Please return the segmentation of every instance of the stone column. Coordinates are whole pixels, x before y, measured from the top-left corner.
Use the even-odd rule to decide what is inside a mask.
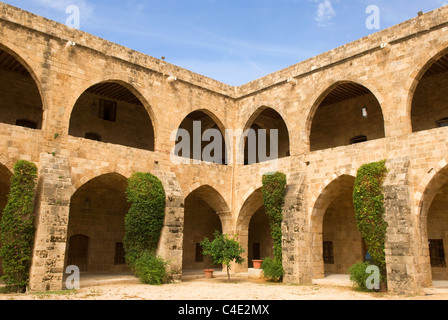
[[[183,241],[184,219],[184,199],[183,194],[175,174],[170,172],[162,172],[156,171],[155,174],[161,181],[164,187],[166,195],[166,201],[165,220],[158,249],[158,253],[163,259],[169,263],[168,268],[170,272],[173,272],[173,276],[175,280],[180,280],[182,275]]]
[[[388,279],[388,290],[393,293],[400,294],[415,294],[421,291],[418,281],[418,232],[415,217],[411,211],[411,194],[409,184],[409,170],[410,162],[408,158],[396,158],[387,160],[386,165],[389,171],[387,177],[384,182],[385,208],[385,219],[388,224],[386,242],[386,259]]]
[[[47,291],[59,290],[63,289],[64,264],[67,240],[67,233],[70,205],[70,200],[74,190],[71,183],[69,166],[66,157],[54,156],[50,154],[42,153],[40,157],[38,184],[36,199],[36,212],[37,216],[36,220],[37,228],[35,238],[34,252],[30,276],[30,291]]]
[[[288,176],[288,183],[283,210],[283,222],[282,226],[283,240],[283,255],[284,283],[289,284],[309,285],[312,283],[311,238],[310,227],[308,219],[306,201],[306,186],[304,173],[294,173]]]

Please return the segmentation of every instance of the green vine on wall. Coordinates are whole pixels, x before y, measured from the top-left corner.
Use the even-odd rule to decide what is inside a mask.
[[[386,272],[385,250],[386,232],[388,226],[384,219],[385,210],[384,203],[383,183],[387,174],[386,161],[381,161],[363,165],[358,171],[354,186],[353,200],[358,230],[359,230],[366,243],[368,251],[372,258],[372,263],[379,267],[382,275],[385,280]]]
[[[20,160],[14,165],[14,174],[11,180],[11,185],[7,203],[2,215],[0,226],[0,237],[2,245],[0,252],[4,274],[2,278],[7,286],[17,289],[19,291],[24,291],[29,282],[29,275],[31,265],[35,231],[34,222],[34,203],[35,189],[37,177],[37,169],[36,165],[28,161]]]
[[[283,219],[282,210],[285,196],[287,180],[285,173],[278,172],[273,174],[264,175],[262,179],[263,186],[262,189],[263,200],[266,213],[270,221],[271,233],[274,243],[274,259],[281,264],[282,260],[282,231],[281,227]]]
[[[155,254],[161,234],[164,223],[165,214],[166,198],[165,192],[161,181],[156,177],[148,173],[135,173],[128,179],[127,196],[128,202],[132,204],[125,218],[125,236],[123,242],[126,255],[125,255],[127,264],[133,269],[136,260],[146,254]]]

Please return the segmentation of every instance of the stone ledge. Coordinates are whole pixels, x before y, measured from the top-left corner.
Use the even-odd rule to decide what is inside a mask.
[[[259,269],[249,268],[248,271],[248,278],[251,279],[264,279],[264,275],[263,270]]]

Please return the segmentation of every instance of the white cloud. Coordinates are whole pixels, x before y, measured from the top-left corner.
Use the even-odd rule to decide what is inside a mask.
[[[336,16],[336,11],[334,10],[332,0],[314,0],[314,2],[318,2],[317,13],[316,11],[315,21],[321,26],[327,26],[329,25],[331,20]]]

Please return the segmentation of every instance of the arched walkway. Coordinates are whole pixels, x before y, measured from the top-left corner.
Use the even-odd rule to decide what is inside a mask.
[[[206,110],[197,110],[186,116],[179,127],[176,138],[176,144],[174,150],[175,155],[184,158],[218,164],[227,164],[227,153],[225,139],[225,129],[220,121],[210,112]]]
[[[353,188],[355,177],[348,175],[341,175],[324,188],[314,205],[312,219],[312,234],[313,242],[312,246],[313,266],[313,279],[319,279],[325,277],[326,274],[347,274],[349,267],[358,262],[362,262],[366,253],[364,243],[360,233],[357,228],[353,204]]]
[[[154,128],[150,117],[146,108],[145,102],[138,98],[133,87],[121,81],[106,81],[95,85],[87,89],[78,99],[73,109],[70,120],[69,134],[73,136],[98,141],[147,150],[154,151],[155,147]]]
[[[284,120],[280,114],[274,109],[267,107],[261,107],[254,113],[247,123],[244,132],[247,133],[244,140],[244,164],[253,164],[270,160],[278,159],[290,156],[290,137],[288,129]],[[274,134],[273,130],[277,130]]]
[[[125,233],[124,218],[130,207],[126,197],[127,179],[119,174],[115,173],[108,173],[92,179],[80,187],[71,198],[67,240],[68,239],[65,265],[75,264],[83,271],[91,273],[118,273],[128,271],[128,268],[124,261],[123,240]]]
[[[312,122],[310,136],[310,150],[314,151],[360,143],[367,141],[384,138],[385,136],[384,118],[380,104],[374,94],[367,88],[357,83],[346,81],[342,81],[336,83],[323,93],[323,95],[318,100],[316,110],[312,118]]]
[[[259,188],[252,193],[246,200],[241,208],[237,222],[236,229],[238,239],[245,251],[243,255],[245,260],[243,264],[236,269],[241,272],[245,272],[249,268],[253,267],[253,263],[252,260],[262,260],[267,257],[273,257],[273,243],[269,220],[266,214],[263,200],[261,188]]]
[[[447,256],[448,240],[448,165],[438,171],[429,182],[423,194],[419,209],[420,227],[423,254],[422,269],[425,284],[430,284],[434,280],[448,280]]]
[[[425,130],[448,126],[448,110],[446,107],[448,102],[448,98],[445,91],[448,84],[448,50],[445,50],[429,61],[418,78],[418,84],[413,94],[411,114],[412,126],[413,133]]]
[[[212,240],[215,231],[223,232],[223,221],[220,219],[225,219],[230,212],[229,208],[224,199],[213,187],[206,185],[198,188],[193,191],[185,198],[184,219],[183,244],[183,255],[182,268],[184,271],[199,270],[210,268],[221,269],[222,266],[213,265],[209,258],[203,256],[200,244],[206,237]]]
[[[3,123],[25,127],[32,129],[42,129],[43,115],[43,105],[41,96],[37,85],[31,74],[30,68],[21,63],[14,57],[13,53],[0,46],[0,122]]]

